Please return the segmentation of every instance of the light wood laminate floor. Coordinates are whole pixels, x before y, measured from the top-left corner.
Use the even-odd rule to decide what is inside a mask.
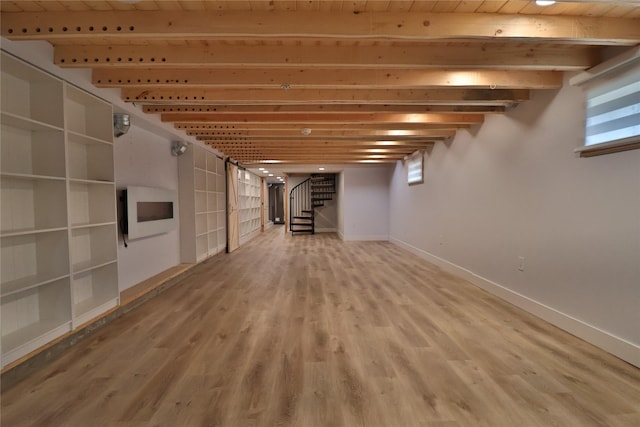
[[[192,276],[111,324],[2,395],[2,426],[128,427],[141,426],[306,426],[454,427],[463,426],[513,427],[518,426],[640,426],[640,370],[446,273],[388,242],[342,242],[333,234],[287,237],[277,228],[261,235],[231,255],[219,255],[198,268]]]

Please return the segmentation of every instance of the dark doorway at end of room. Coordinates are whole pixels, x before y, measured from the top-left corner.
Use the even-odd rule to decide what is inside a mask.
[[[273,183],[269,185],[268,191],[269,195],[269,220],[276,224],[284,224],[284,184],[279,184]]]

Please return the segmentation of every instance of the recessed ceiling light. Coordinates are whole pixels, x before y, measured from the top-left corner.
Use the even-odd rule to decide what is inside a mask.
[[[258,170],[263,171],[264,169],[265,168],[262,167],[258,168]]]
[[[306,128],[306,127],[301,129],[301,133],[304,135],[310,135],[312,131],[310,128]]]
[[[326,169],[324,167],[320,167],[318,168],[320,171],[324,171]]]
[[[272,177],[274,176],[274,174],[270,174],[267,176]]]
[[[263,171],[262,169],[263,173],[269,173],[269,171],[268,170],[264,170],[263,168]]]
[[[278,176],[277,179],[282,179],[282,177],[280,176]]]
[[[554,0],[536,0],[536,5],[541,6],[549,6],[554,4],[557,2]]]

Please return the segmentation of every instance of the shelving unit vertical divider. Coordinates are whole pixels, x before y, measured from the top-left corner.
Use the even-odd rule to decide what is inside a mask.
[[[111,104],[65,82],[64,89],[65,135],[67,162],[67,184],[69,224],[71,291],[73,327],[77,328],[119,304],[119,291],[117,277],[117,221],[113,147],[113,109]]]

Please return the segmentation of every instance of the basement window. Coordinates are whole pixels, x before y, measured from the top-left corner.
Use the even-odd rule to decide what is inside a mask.
[[[417,151],[407,158],[406,162],[407,168],[407,181],[409,185],[420,184],[424,182],[423,171],[423,161],[424,157],[422,151]]]
[[[584,86],[587,100],[586,109],[585,146],[574,150],[582,157],[588,157],[612,153],[640,148],[640,48],[634,48],[611,60],[603,63],[571,79],[571,84]]]

